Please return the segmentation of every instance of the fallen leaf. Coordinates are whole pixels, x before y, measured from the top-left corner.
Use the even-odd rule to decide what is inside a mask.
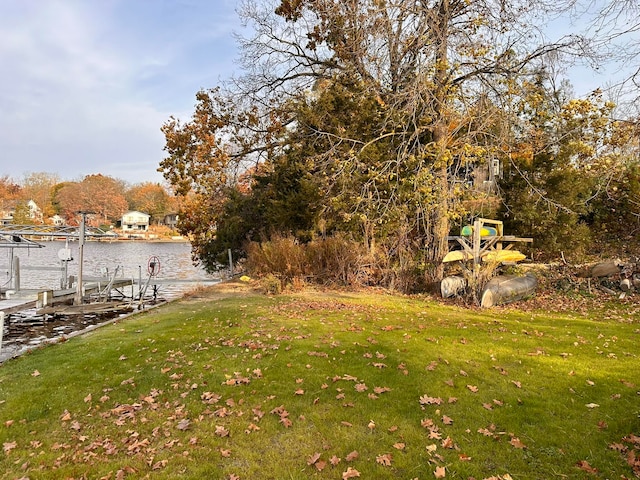
[[[590,404],[586,404],[586,407],[591,409],[599,407],[599,404],[593,403],[588,403]]]
[[[346,480],[351,478],[360,477],[360,472],[350,467],[348,467],[348,468],[344,473],[343,471],[342,478],[344,480]]]
[[[11,442],[4,442],[3,445],[3,449],[5,453],[5,454],[9,454],[11,451],[12,450],[17,447],[17,442],[15,441]]]
[[[84,402],[87,403],[91,402],[92,400],[92,396],[93,395],[89,394],[84,398]]]
[[[449,425],[453,424],[453,419],[443,414],[442,421],[445,425]]]
[[[168,464],[168,460],[164,459],[164,460],[159,461],[154,464],[153,463],[152,470],[158,470],[164,468]]]
[[[598,473],[598,470],[590,465],[587,461],[583,460],[577,463],[578,468],[589,473],[594,474]]]
[[[354,450],[355,451],[350,452],[345,458],[346,461],[350,462],[358,458],[359,457],[359,453],[358,452]]]
[[[434,472],[435,479],[436,478],[445,478],[446,474],[446,470],[445,467],[439,466],[438,466]]]
[[[220,448],[220,453],[222,457],[229,458],[231,455],[231,450],[227,449]]]
[[[516,437],[512,437],[510,443],[514,448],[521,449],[525,449],[526,447],[521,441],[520,439]]]
[[[398,442],[394,444],[393,447],[398,450],[404,450],[406,445],[404,444],[406,443]]]
[[[190,426],[190,422],[191,423],[189,419],[183,419],[177,424],[176,428],[179,430],[183,431],[187,430]]]
[[[478,388],[477,386],[471,385],[467,385],[467,389],[468,389],[473,393],[477,393],[479,389]]]
[[[384,454],[376,457],[376,462],[384,466],[391,466],[392,458],[391,454]]]
[[[421,405],[441,405],[443,402],[442,398],[438,397],[430,397],[429,395],[425,394],[426,395],[422,395],[419,399]]]
[[[317,453],[315,453],[307,459],[307,464],[309,465],[313,465],[320,459],[321,455],[322,454],[315,452]]]
[[[38,370],[34,370],[34,371],[31,375],[32,377],[36,377],[40,376],[40,372]]]

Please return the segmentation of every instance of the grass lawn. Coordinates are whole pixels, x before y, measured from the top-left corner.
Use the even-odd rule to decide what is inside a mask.
[[[231,283],[138,315],[10,361],[0,366],[0,479],[134,479],[349,479],[628,479],[640,476],[640,437],[640,314],[631,302],[621,309],[582,309],[580,313],[517,310],[517,306],[487,310],[464,309],[430,300],[369,292],[304,292],[268,297]]]

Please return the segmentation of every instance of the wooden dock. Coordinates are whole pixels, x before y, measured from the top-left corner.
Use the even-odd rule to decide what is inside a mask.
[[[73,301],[77,293],[75,288],[60,290],[21,290],[9,295],[9,298],[0,300],[0,311],[7,315],[31,309],[66,304]],[[91,282],[85,284],[84,289],[85,295],[91,295],[101,292],[109,283],[109,279],[103,281]],[[113,282],[111,285],[111,290],[134,285],[135,281],[122,279]],[[106,296],[111,293],[107,292]]]
[[[41,309],[45,307],[58,305],[60,308],[73,302],[77,293],[75,288],[60,290],[21,290],[9,295],[8,299],[0,299],[0,311],[7,315],[36,308]],[[131,288],[131,302],[140,302],[135,297],[140,294],[139,288],[147,281],[142,278],[142,285],[137,279],[119,279],[112,282],[108,292],[103,292],[110,284],[109,278],[90,277],[85,285],[85,297],[98,294],[106,300],[114,290],[123,296],[130,298],[126,295],[122,294],[121,290]],[[155,278],[150,281],[151,286],[187,283],[210,284],[220,283],[220,279],[161,279]]]

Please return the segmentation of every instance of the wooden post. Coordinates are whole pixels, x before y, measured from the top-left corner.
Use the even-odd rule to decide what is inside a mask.
[[[0,312],[0,352],[2,348],[2,344],[4,329],[4,324],[5,314],[4,312]]]
[[[20,262],[19,257],[13,257],[12,262],[12,266],[13,288],[16,292],[21,290],[20,289],[21,287],[20,282],[21,284],[20,275]]]
[[[232,251],[231,249],[228,249],[229,268],[230,272],[230,276],[232,277],[234,272],[233,266]]]
[[[81,221],[79,235],[79,259],[78,276],[77,283],[75,300],[74,301],[75,305],[81,305],[83,300],[83,253],[85,237],[85,230],[86,212],[79,212],[81,216]]]

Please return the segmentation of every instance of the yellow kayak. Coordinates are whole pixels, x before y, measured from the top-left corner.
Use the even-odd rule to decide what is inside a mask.
[[[513,263],[526,259],[526,256],[517,250],[494,250],[484,254],[482,257],[482,261],[486,262]],[[447,254],[443,259],[443,263],[472,260],[473,256],[469,253],[463,250],[455,250],[447,253]]]
[[[516,250],[493,250],[483,255],[482,260],[485,262],[514,263],[526,259],[527,256]]]
[[[447,253],[443,259],[443,263],[453,262],[455,261],[472,260],[473,258],[471,254],[465,251],[461,250],[455,250]]]

